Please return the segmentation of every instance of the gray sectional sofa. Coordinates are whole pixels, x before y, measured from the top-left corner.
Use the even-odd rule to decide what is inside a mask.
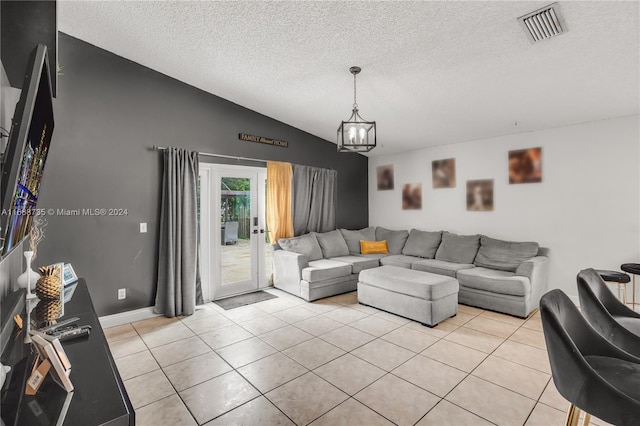
[[[533,242],[512,242],[494,239],[483,235],[458,235],[445,231],[429,232],[415,229],[396,231],[378,227],[371,227],[355,231],[342,229],[324,233],[312,233],[292,238],[280,239],[273,254],[274,286],[309,301],[356,290],[360,271],[381,266],[388,265],[453,277],[459,281],[458,302],[465,304],[521,317],[525,317],[538,306],[540,298],[547,288],[548,250]],[[361,254],[360,241],[383,241],[387,242],[388,254]]]

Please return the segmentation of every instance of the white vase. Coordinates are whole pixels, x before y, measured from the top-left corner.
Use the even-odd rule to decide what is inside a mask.
[[[30,280],[30,284],[29,288],[31,291],[35,290],[36,283],[40,277],[39,273],[30,268],[27,269],[30,269],[29,273],[25,270],[17,279],[18,286],[21,288],[27,288],[28,275],[30,275],[29,280]]]
[[[19,288],[26,288],[28,297],[31,293],[31,290],[35,289],[36,283],[40,277],[39,273],[36,272],[31,269],[31,263],[34,252],[32,251],[25,251],[24,254],[26,261],[26,268],[25,272],[18,277],[17,281]]]

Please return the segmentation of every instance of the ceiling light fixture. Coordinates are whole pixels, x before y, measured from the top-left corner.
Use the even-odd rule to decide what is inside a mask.
[[[359,115],[358,106],[356,99],[356,75],[361,72],[361,68],[357,66],[353,66],[348,70],[354,75],[354,101],[352,114],[347,121],[342,121],[337,131],[337,140],[338,152],[367,152],[376,147],[376,125],[375,121],[370,122],[365,120]]]

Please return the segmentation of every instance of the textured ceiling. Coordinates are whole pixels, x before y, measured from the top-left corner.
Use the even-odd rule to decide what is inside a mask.
[[[340,121],[349,117],[352,103],[352,77],[347,68],[357,64],[364,69],[358,77],[358,101],[363,118],[378,121],[378,147],[369,155],[378,155],[432,146],[542,129],[620,116],[639,114],[640,85],[639,2],[573,1],[558,3],[569,32],[533,46],[515,19],[550,3],[521,1],[415,2],[326,2],[84,1],[59,1],[59,30],[194,86],[333,142]]]

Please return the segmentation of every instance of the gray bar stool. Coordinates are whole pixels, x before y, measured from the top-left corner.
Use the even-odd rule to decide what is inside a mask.
[[[618,295],[619,300],[626,304],[626,290],[627,284],[631,281],[630,277],[626,274],[621,272],[608,270],[596,270],[595,272],[606,282],[609,284],[617,285]]]
[[[625,272],[633,275],[632,284],[632,300],[631,302],[632,308],[635,312],[636,301],[635,294],[635,276],[640,274],[640,264],[636,263],[626,263],[622,264],[620,268]]]

